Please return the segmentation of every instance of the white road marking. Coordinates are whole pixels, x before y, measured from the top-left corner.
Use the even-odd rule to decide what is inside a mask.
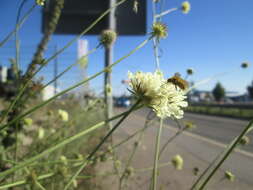
[[[215,145],[222,148],[226,148],[227,146],[227,145],[213,140],[206,137],[205,137],[195,134],[192,133],[187,131],[185,131],[181,134],[183,134],[190,137],[206,142],[210,144]],[[235,152],[239,153],[243,155],[247,156],[251,158],[253,158],[253,153],[243,150],[237,148],[236,150],[235,148]],[[165,128],[169,129],[175,132],[177,132],[177,129],[174,128],[167,125],[166,124]]]

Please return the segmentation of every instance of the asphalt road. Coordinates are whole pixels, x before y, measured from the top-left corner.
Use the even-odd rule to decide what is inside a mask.
[[[161,159],[160,163],[164,163],[169,161],[173,155],[180,154],[184,159],[184,168],[182,172],[177,172],[171,167],[161,168],[159,178],[159,188],[170,189],[188,190],[197,178],[198,177],[192,174],[193,167],[198,167],[202,172],[224,149],[226,144],[228,143],[243,130],[247,123],[246,121],[236,119],[217,117],[186,113],[184,120],[189,120],[196,123],[197,128],[192,131],[185,132],[172,141],[167,147]],[[218,189],[225,190],[253,190],[253,168],[252,164],[253,162],[252,143],[244,147],[244,150],[237,149],[226,161],[215,175],[208,186],[208,190],[214,190]],[[158,128],[158,123],[154,123],[145,131],[145,135],[141,142],[141,150],[137,151],[132,164],[133,168],[147,168],[152,167],[154,154],[155,141]],[[116,132],[114,138],[119,142],[144,126],[145,118],[149,111],[148,109],[142,109],[133,113],[123,122],[121,126]],[[174,121],[167,120],[162,132],[161,145],[164,145],[167,140],[175,134],[177,125]],[[131,186],[133,187],[127,190],[136,189],[144,190],[148,189],[150,174],[142,174],[140,175],[136,175],[137,186]],[[133,148],[134,140],[129,143],[119,148],[117,153],[123,162],[127,162]],[[224,179],[224,171],[230,171],[236,176],[236,180],[232,183]],[[116,109],[114,113],[125,111],[125,109]]]
[[[235,137],[241,133],[244,128],[249,123],[247,122],[249,121],[230,118],[213,116],[209,116],[201,114],[187,113],[186,112],[184,118],[179,122],[183,123],[183,121],[190,121],[194,123],[197,127],[193,130],[191,131],[192,133],[200,135],[200,136],[208,138],[221,143],[226,144],[230,143]],[[252,152],[253,152],[253,132],[252,132],[247,135],[251,140],[249,145],[243,147],[241,148],[247,151]],[[170,119],[166,119],[166,124],[171,125],[169,126],[177,127],[177,126],[176,122]],[[147,115],[148,111],[147,109],[143,109],[135,113],[140,115],[145,116]]]

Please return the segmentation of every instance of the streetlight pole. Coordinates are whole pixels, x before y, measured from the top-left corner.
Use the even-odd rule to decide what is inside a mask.
[[[113,105],[112,86],[112,75],[111,71],[107,71],[109,72],[105,72],[104,79],[104,94],[106,107],[105,114],[106,119],[110,119],[113,114]],[[112,44],[109,46],[105,47],[105,67],[106,67],[110,66],[113,62],[113,44]],[[115,31],[116,29],[116,23],[115,12],[115,8],[111,10],[108,17],[108,29]],[[116,4],[116,0],[109,0],[109,7],[111,7]],[[109,123],[108,125],[111,129],[111,125]]]

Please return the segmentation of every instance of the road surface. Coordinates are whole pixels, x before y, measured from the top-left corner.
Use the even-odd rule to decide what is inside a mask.
[[[230,143],[236,136],[240,134],[240,133],[248,123],[248,122],[249,121],[230,118],[223,117],[211,116],[200,114],[189,113],[185,113],[184,117],[181,121],[182,124],[184,120],[185,121],[192,121],[197,127],[192,132],[192,133],[197,134],[203,137],[206,137],[215,141],[218,142],[226,144]],[[249,145],[242,147],[242,149],[252,152],[253,152],[253,132],[252,132],[247,135],[251,140]],[[147,115],[148,111],[147,109],[143,109],[135,113],[139,115],[140,115],[144,117]],[[166,119],[166,124],[171,125],[169,126],[177,127],[177,126],[176,122],[170,119]]]
[[[225,143],[227,143],[240,132],[247,123],[247,121],[236,120],[232,119],[192,114],[185,114],[185,120],[190,120],[196,123],[197,127],[194,131],[185,132],[179,136],[172,142],[168,146],[166,150],[161,158],[160,163],[168,163],[174,155],[179,154],[184,158],[184,167],[182,171],[175,170],[171,165],[160,169],[158,180],[158,189],[168,190],[170,189],[189,190],[198,177],[193,175],[193,167],[199,167],[200,173],[215,159],[217,155],[223,151],[225,147]],[[233,153],[226,161],[212,179],[208,185],[209,190],[253,190],[253,156],[251,144],[244,150],[239,150]],[[155,143],[156,136],[158,128],[158,123],[153,123],[145,132],[139,147],[130,165],[137,171],[142,168],[148,168],[153,166]],[[145,117],[148,112],[147,108],[134,112],[124,121],[120,127],[114,134],[115,143],[119,142],[128,137],[136,131],[142,128],[145,122]],[[136,173],[131,179],[125,189],[130,190],[145,190],[149,188],[151,171],[143,173]],[[116,152],[123,164],[126,163],[132,152],[134,143],[138,139],[136,138],[131,141],[118,148]],[[161,145],[165,144],[169,138],[173,136],[176,132],[175,123],[167,120],[162,133]],[[231,171],[236,177],[235,182],[230,182],[224,178],[224,171]],[[118,189],[117,182],[113,182],[109,181],[108,188],[114,190]],[[125,109],[115,109],[117,113],[125,111]]]

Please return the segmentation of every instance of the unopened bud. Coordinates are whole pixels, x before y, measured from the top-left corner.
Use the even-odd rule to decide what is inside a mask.
[[[179,155],[175,155],[172,159],[171,161],[174,166],[177,170],[182,170],[184,161],[183,162],[183,158]]]
[[[184,14],[188,14],[191,8],[191,6],[189,2],[187,1],[186,1],[182,3],[181,8],[181,9]]]

